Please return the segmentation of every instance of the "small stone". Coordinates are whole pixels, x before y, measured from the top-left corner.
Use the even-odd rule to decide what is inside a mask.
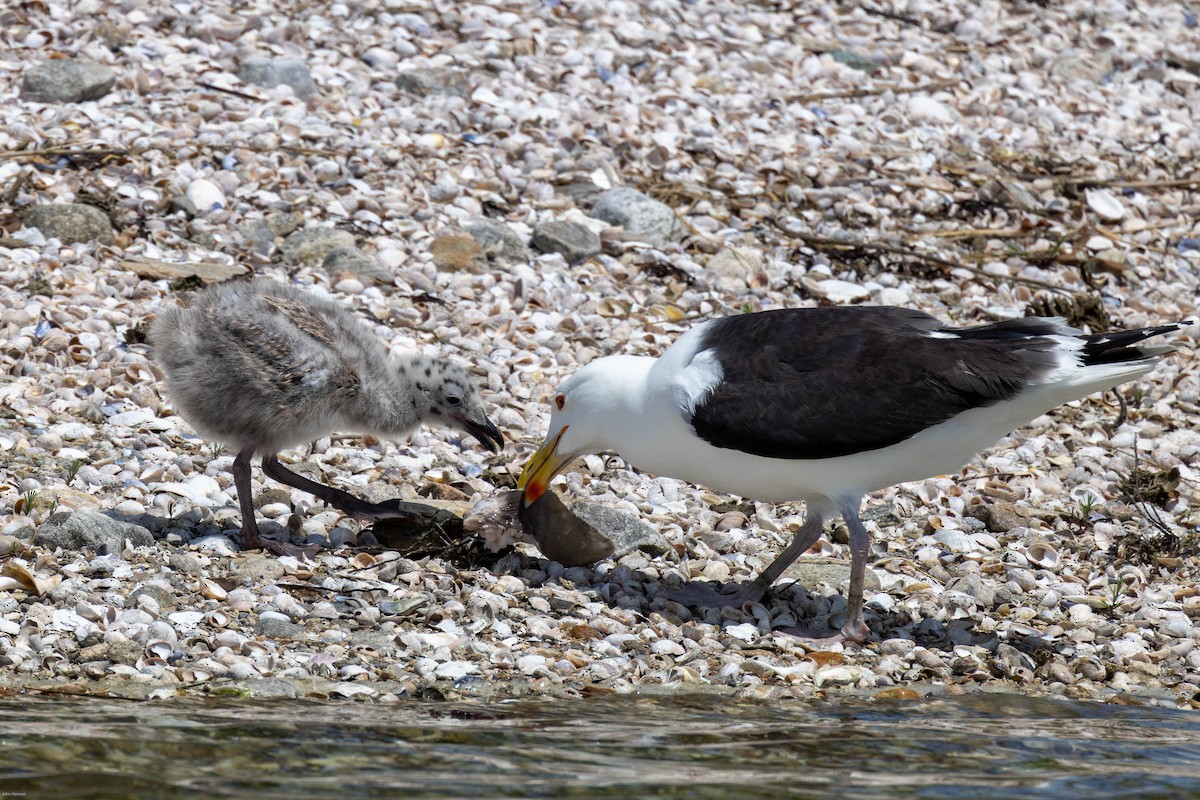
[[[548,558],[569,567],[592,564],[613,554],[614,544],[605,529],[595,526],[566,506],[556,492],[546,492],[527,508],[522,503],[518,507],[518,515],[524,532],[536,542],[539,549]]]
[[[779,580],[795,581],[812,593],[822,584],[835,588],[840,588],[849,584],[851,566],[849,562],[836,559],[808,557],[799,559],[787,568]],[[864,583],[865,591],[875,592],[881,590],[881,582],[873,570],[868,567],[865,572]]]
[[[21,99],[37,102],[77,102],[100,99],[111,90],[116,80],[116,73],[102,65],[79,59],[54,59],[31,67],[21,77]]]
[[[616,560],[631,552],[640,551],[652,557],[675,556],[675,551],[671,544],[656,528],[633,514],[612,507],[602,503],[590,501],[582,501],[573,504],[570,509],[576,515],[600,531],[613,542],[614,549],[612,556]]]
[[[112,224],[107,214],[99,208],[87,204],[65,203],[56,203],[31,206],[21,210],[18,215],[24,225],[37,229],[48,238],[58,239],[65,244],[97,241],[107,244],[113,243],[114,239]]]
[[[221,187],[212,181],[204,178],[198,178],[189,184],[186,191],[186,196],[196,210],[197,214],[203,214],[224,208],[227,202],[225,194]]]
[[[263,616],[257,620],[254,630],[255,634],[272,639],[294,640],[304,638],[307,629],[302,625],[284,620],[274,616]]]
[[[121,664],[134,664],[144,653],[144,646],[133,640],[126,640],[115,642],[104,642],[84,648],[79,653],[80,662],[93,661],[108,661]]]
[[[409,69],[400,71],[394,81],[399,89],[422,97],[433,95],[447,95],[465,98],[470,97],[471,89],[465,71],[446,68],[433,68],[431,69]]]
[[[814,280],[806,276],[801,279],[802,286],[816,297],[826,299],[835,304],[843,304],[859,302],[870,297],[870,291],[865,287],[846,281],[836,279]]]
[[[989,608],[994,604],[995,592],[991,585],[978,574],[969,573],[951,581],[946,587],[946,592],[956,592],[971,596],[981,607]]]
[[[308,67],[303,61],[297,58],[284,57],[274,58],[252,57],[243,62],[238,69],[238,77],[244,82],[268,88],[272,88],[282,85],[290,87],[295,95],[302,100],[310,97],[317,93],[317,88],[313,81]]]
[[[383,284],[391,283],[393,278],[389,270],[377,260],[365,252],[355,247],[336,247],[327,253],[321,266],[324,271],[331,275],[339,271],[347,271]]]
[[[591,212],[591,216],[615,226],[621,226],[631,239],[641,239],[654,246],[660,246],[681,241],[686,234],[686,229],[670,207],[630,187],[620,186],[604,192],[598,199]]]
[[[137,598],[144,595],[152,598],[160,610],[165,611],[177,607],[177,601],[174,595],[162,587],[154,584],[146,584],[136,589],[127,596],[125,604],[127,608],[137,608]]]
[[[260,509],[264,506],[274,504],[278,504],[291,505],[291,494],[288,490],[276,487],[267,487],[253,495],[253,504],[256,509]]]
[[[349,232],[327,227],[318,227],[297,231],[286,238],[281,247],[281,254],[284,261],[289,264],[299,266],[316,266],[322,264],[330,252],[338,248],[355,248],[355,239]]]
[[[465,222],[466,230],[484,249],[489,256],[496,256],[514,262],[525,262],[529,260],[530,254],[529,250],[515,230],[505,222],[485,217],[474,217]]]
[[[200,572],[203,568],[203,562],[201,558],[194,553],[184,552],[177,552],[170,555],[168,562],[171,568],[179,572],[190,573],[195,573]]]
[[[581,224],[568,221],[550,221],[537,225],[534,229],[531,242],[534,248],[544,253],[556,253],[561,255],[571,264],[576,264],[601,252],[601,241],[597,234]]]
[[[446,233],[436,237],[430,246],[430,251],[434,264],[438,269],[455,272],[463,271],[472,272],[480,272],[486,269],[487,264],[484,250],[477,240],[470,235],[454,233]]]
[[[111,518],[91,509],[79,509],[72,512],[64,519],[59,520],[60,515],[55,515],[40,527],[34,538],[34,545],[54,549],[78,550],[88,546],[105,554],[121,553],[127,539],[134,547],[153,546],[154,538],[146,528]]]
[[[234,559],[229,565],[229,576],[236,578],[247,578],[254,582],[274,581],[282,577],[286,574],[285,568],[277,559],[257,556]]]

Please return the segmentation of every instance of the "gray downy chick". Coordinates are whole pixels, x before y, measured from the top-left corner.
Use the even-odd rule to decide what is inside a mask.
[[[422,423],[447,424],[469,434],[494,453],[503,448],[503,436],[487,417],[479,394],[464,368],[417,354],[395,356],[349,309],[329,299],[267,278],[222,283],[197,292],[186,308],[172,308],[155,319],[148,336],[165,375],[168,395],[182,417],[206,438],[226,444],[237,453],[232,469],[243,519],[243,546],[265,548],[276,554],[299,555],[301,549],[264,538],[257,529],[250,487],[251,459],[258,454],[265,475],[308,492],[353,517],[366,520],[404,517],[395,503],[369,503],[353,495],[290,472],[278,461],[277,452],[340,431],[371,434],[381,438],[404,438]]]

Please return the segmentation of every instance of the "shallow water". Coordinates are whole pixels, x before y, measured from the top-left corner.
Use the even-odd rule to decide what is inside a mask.
[[[224,699],[135,702],[81,698],[14,697],[0,700],[0,795],[16,792],[30,798],[187,797],[625,798],[630,797],[746,798],[1155,798],[1200,796],[1200,714],[1159,708],[1107,705],[988,694],[949,699],[901,702],[849,701],[743,702],[725,696],[701,695],[462,703],[415,701],[392,705]]]

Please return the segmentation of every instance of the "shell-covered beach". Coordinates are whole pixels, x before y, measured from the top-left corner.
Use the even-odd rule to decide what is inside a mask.
[[[591,565],[563,567],[526,541],[495,551],[453,517],[514,484],[525,460],[543,438],[553,388],[580,366],[607,353],[660,354],[691,323],[780,306],[903,305],[964,326],[1037,313],[1096,331],[1195,319],[1200,285],[1200,26],[1184,5],[1063,2],[848,4],[616,2],[119,2],[36,0],[0,10],[0,542],[0,685],[2,689],[143,698],[214,694],[377,700],[714,689],[765,698],[838,691],[897,698],[984,689],[1193,706],[1199,702],[1200,383],[1194,326],[1171,339],[1180,348],[1143,379],[1042,415],[954,473],[873,493],[863,512],[873,537],[864,646],[808,647],[773,628],[839,621],[849,567],[844,529],[834,529],[761,604],[696,611],[668,599],[666,589],[691,579],[746,582],[784,548],[803,519],[803,504],[759,504],[631,470],[618,457],[586,456],[556,488],[568,502],[595,502],[652,527],[629,551]],[[145,335],[151,319],[202,285],[253,274],[288,282],[343,302],[396,352],[417,351],[471,368],[507,447],[495,456],[450,429],[428,427],[397,443],[339,433],[283,455],[290,469],[376,501],[396,497],[452,511],[424,532],[372,529],[255,473],[256,504],[265,534],[326,546],[309,561],[240,550],[231,452],[203,439],[173,411]]]

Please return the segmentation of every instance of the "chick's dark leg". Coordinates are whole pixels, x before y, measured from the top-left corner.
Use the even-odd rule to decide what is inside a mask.
[[[823,527],[823,519],[821,513],[810,508],[807,518],[787,548],[750,583],[743,585],[732,584],[717,589],[703,583],[691,582],[667,593],[672,599],[685,605],[703,607],[740,607],[746,603],[760,601],[771,586],[797,558],[809,549],[820,537]]]
[[[257,525],[251,487],[251,460],[254,454],[254,448],[249,447],[240,451],[234,461],[232,468],[235,486],[243,519],[241,534],[243,547],[249,549],[261,548],[279,556],[287,555],[303,559],[315,551],[268,539],[262,535]]]
[[[399,501],[390,501],[382,503],[371,503],[345,491],[314,481],[290,471],[279,462],[276,454],[262,456],[261,464],[264,474],[279,482],[307,492],[351,517],[362,520],[401,519],[412,516],[411,512],[403,511],[398,507]]]

